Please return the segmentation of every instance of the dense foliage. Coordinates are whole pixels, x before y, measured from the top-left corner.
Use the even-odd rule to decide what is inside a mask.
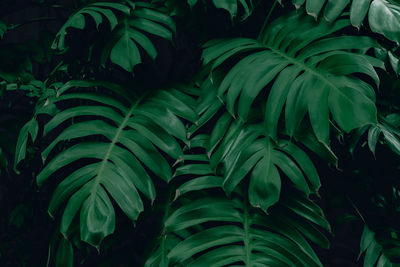
[[[270,0],[200,0],[106,1],[96,0],[3,0],[0,4],[0,104],[2,115],[0,122],[0,266],[11,266],[285,266],[398,266],[400,262],[400,72],[400,3],[396,0]]]

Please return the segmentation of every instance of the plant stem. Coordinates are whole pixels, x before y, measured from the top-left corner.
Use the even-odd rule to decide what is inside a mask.
[[[353,208],[357,213],[359,215],[361,219],[364,223],[365,225],[366,223],[366,222],[363,216],[357,207],[354,203],[349,196],[346,196],[346,197],[352,206]]]

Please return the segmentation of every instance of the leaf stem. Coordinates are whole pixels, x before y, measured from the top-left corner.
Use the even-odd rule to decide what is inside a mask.
[[[246,255],[245,258],[245,262],[246,266],[252,266],[251,261],[251,250],[250,243],[251,239],[249,231],[250,231],[249,213],[248,208],[248,199],[247,192],[245,193],[244,202],[244,211],[243,209],[244,216],[244,220],[243,225],[245,234],[244,239],[245,251]]]
[[[166,243],[167,236],[168,234],[166,230],[165,223],[167,220],[169,216],[171,206],[174,199],[175,189],[174,191],[175,186],[171,186],[171,188],[169,189],[167,202],[165,207],[165,211],[162,219],[163,227],[161,235],[161,257],[160,266],[168,266],[168,262],[167,255],[168,253],[167,248],[165,243]]]
[[[361,213],[355,204],[349,196],[346,196],[346,197],[354,209],[360,217],[360,219],[365,223],[363,224],[367,224],[366,221]]]

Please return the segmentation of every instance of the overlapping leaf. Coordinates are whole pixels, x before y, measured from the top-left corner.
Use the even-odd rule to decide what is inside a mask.
[[[253,0],[212,0],[212,2],[216,8],[218,8],[226,10],[230,15],[232,19],[236,17],[237,17],[238,13],[239,13],[239,9],[243,9],[243,14],[241,17],[242,20],[246,19],[252,12],[253,10]],[[187,0],[188,5],[192,8],[200,1],[197,0]]]
[[[157,57],[157,51],[149,35],[157,36],[171,41],[176,29],[173,21],[170,17],[155,9],[150,4],[143,2],[134,2],[129,1],[125,4],[106,2],[99,2],[91,4],[79,10],[69,18],[57,34],[52,47],[61,50],[65,48],[64,43],[68,28],[85,29],[85,15],[87,15],[95,21],[97,28],[103,21],[104,16],[109,23],[112,33],[109,41],[107,41],[101,55],[101,62],[103,66],[108,59],[130,72],[133,70],[134,66],[142,62],[141,49],[153,60]],[[115,10],[125,15],[123,16],[117,16]]]
[[[27,151],[29,139],[34,143],[38,136],[39,124],[37,120],[37,116],[41,114],[47,114],[53,116],[57,112],[57,108],[51,100],[55,97],[56,91],[61,85],[60,83],[56,83],[47,87],[43,84],[40,85],[42,86],[38,92],[33,91],[34,96],[38,95],[40,97],[37,101],[33,116],[20,130],[18,136],[16,147],[14,163],[14,171],[19,172],[17,167],[20,162],[25,159]],[[18,90],[26,90],[23,88],[19,87]],[[31,89],[28,85],[26,89]],[[37,90],[37,88],[34,89]]]
[[[201,86],[201,94],[198,100],[197,111],[200,117],[198,123],[189,128],[189,134],[191,135],[200,129],[206,124],[213,129],[209,139],[205,140],[200,139],[204,144],[208,158],[210,158],[210,166],[209,173],[219,173],[224,179],[222,186],[226,193],[230,194],[249,174],[250,180],[248,191],[249,200],[252,205],[266,210],[279,200],[281,189],[281,175],[280,170],[287,176],[296,187],[307,195],[311,192],[317,192],[320,186],[319,177],[313,163],[305,152],[290,141],[284,140],[275,142],[267,136],[264,128],[259,122],[262,116],[256,107],[246,123],[233,117],[229,112],[221,111],[222,103],[216,100],[216,89],[210,79],[206,79]],[[199,144],[197,135],[193,140]]]
[[[312,162],[304,151],[291,142],[282,140],[279,144],[276,143],[263,133],[263,127],[260,125],[244,125],[238,121],[230,122],[229,114],[225,114],[218,121],[212,133],[208,148],[208,152],[211,156],[210,160],[212,168],[216,168],[222,162],[225,171],[224,178],[223,187],[226,192],[230,194],[249,173],[250,175],[250,181],[248,190],[249,200],[254,207],[259,207],[265,211],[279,200],[281,189],[281,179],[280,169],[298,189],[302,191],[308,196],[311,191],[316,192],[320,186],[320,182],[318,174]]]
[[[130,16],[125,17],[115,29],[112,34],[111,40],[103,52],[102,57],[103,65],[108,56],[112,62],[120,66],[124,69],[131,72],[134,66],[142,62],[142,57],[139,49],[143,49],[150,58],[154,60],[157,56],[157,51],[148,35],[153,35],[158,36],[167,40],[172,41],[172,38],[176,31],[174,22],[170,17],[150,7],[148,4],[139,2],[132,4],[133,11],[132,11]]]
[[[391,260],[399,258],[399,240],[391,240],[387,238],[386,240],[379,240],[384,243],[391,248],[385,250],[382,245],[378,241],[375,232],[370,229],[366,224],[362,234],[360,245],[360,252],[359,257],[364,254],[363,262],[365,267],[371,267],[375,266],[384,267],[390,267],[398,265]]]
[[[385,144],[394,152],[400,155],[400,129],[399,131],[400,123],[400,114],[393,113],[381,118],[380,121],[382,122],[369,126],[363,127],[357,130],[353,135],[352,139],[353,143],[350,149],[352,153],[355,147],[360,141],[363,135],[367,133],[367,141],[368,147],[375,156],[376,145],[380,142]],[[383,140],[381,140],[381,136],[383,136]]]
[[[194,233],[176,245],[168,254],[169,260],[174,263],[186,262],[186,266],[223,266],[237,264],[237,266],[292,266],[323,266],[301,232],[322,247],[328,248],[329,242],[317,228],[316,225],[327,228],[328,224],[322,215],[319,208],[305,199],[293,200],[279,206],[279,213],[267,215],[261,214],[259,210],[255,210],[239,199],[230,200],[223,198],[210,198],[198,199],[178,209],[167,219],[166,226],[169,231],[177,231],[195,226],[200,223],[207,223],[211,222],[215,225]]]
[[[388,71],[389,71],[391,68],[397,77],[400,73],[400,61],[398,56],[394,53],[393,52],[382,47],[380,48],[375,48],[375,56],[383,61],[384,61]]]
[[[86,24],[85,19],[85,15],[86,15],[92,18],[96,24],[97,28],[103,21],[103,17],[106,18],[110,26],[111,30],[115,28],[118,23],[118,19],[114,11],[119,11],[128,14],[130,13],[130,8],[126,5],[110,2],[96,2],[82,8],[73,14],[59,30],[53,43],[52,48],[62,50],[65,48],[65,38],[70,28],[84,29]]]
[[[271,138],[276,139],[278,122],[284,106],[286,131],[292,137],[308,112],[312,128],[319,141],[329,146],[330,121],[331,117],[337,123],[340,128],[347,132],[359,127],[376,122],[375,94],[372,86],[367,82],[355,77],[353,74],[361,73],[369,77],[378,87],[379,79],[374,67],[383,67],[383,63],[378,59],[351,50],[366,49],[378,45],[371,38],[359,36],[345,36],[333,37],[329,35],[350,25],[346,19],[339,19],[334,24],[330,24],[322,22],[316,23],[311,19],[300,14],[291,14],[278,19],[270,24],[259,40],[241,38],[209,41],[206,45],[203,56],[205,64],[210,64],[212,75],[215,69],[222,68],[227,60],[236,60],[236,64],[230,69],[220,84],[218,90],[218,97],[224,101],[229,112],[235,116],[238,115],[242,120],[246,120],[256,98],[268,84],[273,84],[266,102],[265,122]]]
[[[221,187],[223,178],[214,173],[205,154],[192,154],[190,150],[183,156],[184,164],[177,168],[176,176],[187,181],[178,187],[176,196],[178,204],[181,197],[185,198],[165,221],[165,238],[159,242],[168,242],[168,246],[160,246],[147,262],[145,266],[256,266],[323,266],[306,239],[306,237],[322,247],[327,248],[329,243],[325,236],[320,232],[319,227],[329,229],[329,225],[323,216],[321,209],[302,195],[296,193],[284,199],[269,216],[250,206],[247,200],[243,198],[239,188],[234,193],[231,200],[222,195],[210,194],[209,190]],[[205,151],[208,141],[208,135],[197,135],[191,141],[193,151]],[[165,265],[160,264],[162,258]],[[193,197],[198,194],[198,198]]]
[[[109,95],[82,91],[70,92],[76,86],[90,86],[90,82],[72,81],[59,90],[56,102],[75,101],[88,101],[93,104],[73,106],[64,110],[56,115],[43,127],[46,135],[57,127],[64,127],[67,122],[73,120],[79,121],[64,129],[41,154],[45,161],[60,143],[64,143],[69,140],[77,140],[76,144],[58,153],[47,163],[37,178],[37,183],[41,185],[57,172],[72,163],[79,164],[72,173],[68,174],[57,187],[50,202],[49,213],[53,216],[63,203],[67,201],[62,217],[60,230],[65,236],[74,219],[80,210],[80,235],[82,240],[94,246],[98,246],[104,237],[112,233],[115,227],[115,217],[111,197],[131,220],[136,220],[143,209],[143,202],[140,193],[153,202],[155,195],[155,189],[151,178],[153,174],[168,182],[173,176],[168,162],[159,150],[176,160],[182,156],[182,150],[177,140],[186,142],[186,129],[179,117],[195,122],[198,118],[190,107],[192,98],[175,89],[158,91],[155,95],[143,99],[135,99],[130,105],[126,105],[127,97],[122,101]],[[102,84],[116,91],[118,88]],[[101,139],[89,138],[102,135]],[[94,85],[102,85],[99,81]],[[118,92],[122,98],[123,93]]]
[[[389,39],[398,43],[400,42],[400,34],[399,30],[400,24],[400,6],[398,2],[387,0],[292,0],[293,3],[298,9],[301,5],[305,5],[306,12],[316,18],[323,13],[324,18],[329,21],[333,21],[339,17],[345,9],[346,7],[350,5],[350,16],[351,24],[358,29],[368,15],[368,22],[371,28],[374,32],[382,34]]]
[[[390,40],[395,41],[399,46],[400,42],[400,30],[399,32],[400,24],[400,3],[392,1],[382,0],[374,0],[371,4],[368,16],[368,20],[372,31],[378,33],[382,34]]]
[[[171,263],[168,257],[168,252],[173,248],[181,241],[190,235],[189,231],[185,230],[173,232],[167,232],[165,226],[165,222],[171,214],[177,207],[173,207],[173,195],[171,195],[162,208],[162,213],[164,214],[162,217],[162,223],[161,221],[162,228],[158,237],[156,238],[153,250],[149,257],[146,260],[144,266],[149,267],[170,266]],[[186,266],[187,261],[186,261],[176,266]]]
[[[170,215],[176,210],[178,201],[176,201],[177,197],[181,199],[192,192],[202,192],[212,188],[221,188],[222,182],[222,178],[214,174],[209,165],[209,161],[207,157],[204,153],[196,154],[190,153],[192,149],[199,149],[203,151],[209,136],[200,134],[189,140],[188,146],[184,147],[187,149],[185,154],[175,163],[180,165],[178,166],[174,174],[175,181],[183,179],[182,183],[177,182],[179,185],[175,192],[171,191],[162,210],[164,214],[162,218],[162,227],[160,235],[157,240],[156,247],[151,255],[146,261],[144,266],[148,267],[165,266],[170,266],[171,262],[168,253],[180,242],[191,235],[190,231],[185,229],[183,230],[172,232],[167,231],[165,223]],[[181,262],[180,262],[178,266],[186,266],[190,261],[186,260]],[[192,201],[188,199],[184,199],[187,201]],[[199,225],[195,228],[199,229]]]

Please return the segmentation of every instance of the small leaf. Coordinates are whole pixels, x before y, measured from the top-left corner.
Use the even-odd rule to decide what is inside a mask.
[[[71,243],[71,242],[64,238],[61,238],[61,239],[57,250],[55,262],[56,260],[56,265],[62,267],[73,267],[74,265],[74,258],[73,247]]]
[[[110,56],[110,60],[114,63],[121,66],[124,69],[129,72],[132,72],[133,67],[142,62],[141,59],[140,53],[136,45],[130,37],[129,33],[125,32],[117,42],[113,48],[112,48]]]
[[[372,31],[378,33],[382,34],[390,40],[395,41],[398,45],[400,42],[400,31],[398,30],[400,27],[400,6],[391,3],[385,0],[374,0],[371,4],[368,17],[370,27]]]
[[[38,129],[39,127],[36,118],[32,118],[31,120],[26,123],[20,131],[17,142],[15,155],[14,166],[14,170],[18,173],[17,167],[18,163],[22,161],[26,157],[27,145],[29,137],[30,136],[33,143],[35,141],[38,133]]]
[[[367,14],[370,6],[371,0],[352,0],[352,2],[350,10],[350,16],[351,24],[359,29]]]

